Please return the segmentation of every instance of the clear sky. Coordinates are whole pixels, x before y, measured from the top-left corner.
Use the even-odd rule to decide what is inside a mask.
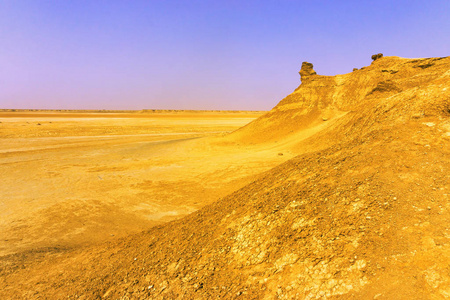
[[[420,57],[450,56],[450,0],[419,0],[337,1],[309,0],[247,1],[243,0],[127,1],[97,0],[79,1],[0,0],[0,108],[79,109],[237,109],[266,110],[271,108],[300,84],[298,72],[303,61],[312,62],[318,74],[332,75],[350,72],[355,67],[369,66],[372,54],[382,52],[385,56]]]

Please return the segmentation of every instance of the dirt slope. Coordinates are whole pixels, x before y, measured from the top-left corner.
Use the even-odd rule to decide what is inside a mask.
[[[302,76],[302,84],[295,92],[280,102],[271,112],[228,137],[231,142],[263,143],[287,141],[302,154],[261,175],[252,183],[232,194],[184,218],[113,243],[65,253],[30,253],[5,259],[0,274],[0,297],[21,298],[142,299],[207,299],[220,297],[234,299],[442,299],[450,298],[450,58],[414,59],[386,57],[374,61],[369,67],[348,74],[331,77],[316,75]],[[321,125],[312,133],[304,132]]]
[[[406,111],[400,111],[392,116],[404,120],[414,115],[419,116],[428,113],[435,109],[443,109],[443,107],[433,107],[431,96],[443,97],[450,92],[442,89],[448,87],[449,58],[413,59],[408,59],[396,57],[385,57],[375,61],[369,66],[350,73],[336,76],[306,75],[302,76],[302,84],[291,94],[286,97],[268,113],[232,134],[229,138],[248,143],[258,143],[285,140],[291,138],[299,140],[298,136],[304,136],[306,132],[312,132],[307,137],[323,129],[351,112],[357,112],[371,123],[375,120],[366,113],[373,114],[373,106],[392,105],[400,106]],[[445,99],[435,99],[436,103]]]

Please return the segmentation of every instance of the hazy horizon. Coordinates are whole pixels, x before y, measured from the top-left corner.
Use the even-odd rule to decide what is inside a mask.
[[[380,1],[376,2],[358,1],[335,2],[331,1],[207,1],[110,1],[106,2],[76,1],[1,1],[0,6],[0,109],[59,109],[130,110],[153,109],[198,110],[269,110],[300,84],[298,72],[303,61],[311,62],[319,75],[343,74],[371,63],[370,55],[381,52],[386,56],[417,57],[438,57],[450,55],[450,17],[450,1]]]
[[[200,112],[216,112],[214,111],[221,112],[263,112],[269,110],[230,110],[224,109],[226,110],[214,109],[153,109],[149,108],[137,109],[84,109],[71,109],[49,108],[45,109],[33,108],[0,108],[0,111],[7,111],[5,112],[14,111],[12,112],[19,111],[60,111],[65,112],[70,111],[91,112],[134,112],[167,111],[182,111],[187,112],[191,111]]]

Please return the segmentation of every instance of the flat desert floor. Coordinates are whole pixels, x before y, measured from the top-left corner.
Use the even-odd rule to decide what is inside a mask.
[[[71,248],[119,238],[186,215],[242,187],[255,178],[252,176],[268,169],[293,156],[286,153],[281,157],[277,148],[252,148],[225,141],[220,137],[239,128],[260,116],[263,112],[161,112],[137,113],[38,112],[0,112],[0,229],[0,256],[31,250],[50,248]]]

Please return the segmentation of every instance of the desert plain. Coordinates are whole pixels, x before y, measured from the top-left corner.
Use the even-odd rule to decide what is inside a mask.
[[[59,111],[5,111],[0,112],[0,220],[0,256],[45,247],[71,248],[118,238],[188,214],[248,183],[248,177],[271,167],[290,155],[278,156],[276,150],[251,149],[217,142],[217,138],[241,127],[260,116],[263,112],[177,111],[119,112]]]

